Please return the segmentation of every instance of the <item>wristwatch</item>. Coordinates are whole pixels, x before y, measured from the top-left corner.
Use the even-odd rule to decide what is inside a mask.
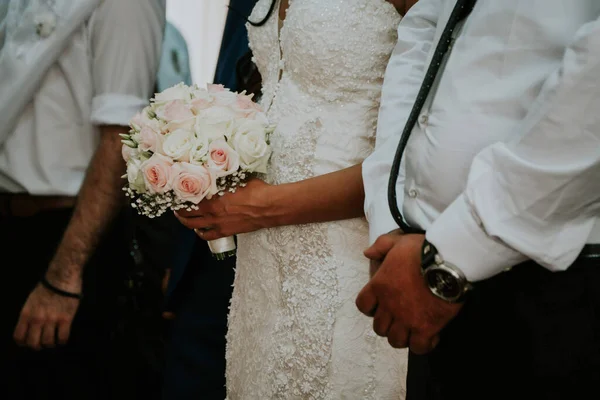
[[[452,303],[459,303],[464,301],[468,293],[473,289],[473,285],[467,280],[463,272],[457,267],[443,260],[436,247],[425,239],[422,250],[422,260],[421,265],[422,269],[422,273],[429,288],[434,295],[443,300]]]

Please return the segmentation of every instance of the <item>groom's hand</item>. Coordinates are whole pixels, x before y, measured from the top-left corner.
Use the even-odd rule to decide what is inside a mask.
[[[439,340],[439,334],[443,327],[457,315],[462,305],[448,303],[433,295],[427,286],[421,272],[421,250],[425,235],[402,235],[395,232],[380,237],[364,254],[370,259],[382,263],[371,280],[360,293],[356,301],[356,305],[362,313],[374,318],[374,331],[380,336],[387,337],[390,344],[397,348],[410,348],[415,354],[424,354],[434,349]]]
[[[242,188],[238,188],[235,193],[227,193],[222,196],[215,196],[211,199],[201,201],[198,205],[198,209],[190,211],[179,210],[174,213],[179,221],[188,228],[193,229],[203,240],[211,240],[243,233],[250,232],[269,227],[269,214],[272,212],[270,190],[272,186],[259,179],[252,179]]]

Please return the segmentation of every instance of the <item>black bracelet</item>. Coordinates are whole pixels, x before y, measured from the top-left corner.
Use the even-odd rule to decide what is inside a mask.
[[[40,282],[45,288],[58,295],[65,297],[74,298],[80,300],[83,298],[83,294],[78,294],[65,291],[52,285],[47,279],[44,275],[40,281]]]

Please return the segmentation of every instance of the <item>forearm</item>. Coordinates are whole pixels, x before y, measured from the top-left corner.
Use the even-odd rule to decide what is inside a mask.
[[[300,224],[350,219],[363,216],[364,193],[362,175],[362,165],[360,164],[349,168],[298,182],[270,187],[272,196],[267,218],[269,226],[295,225]]]
[[[77,202],[74,212],[55,255],[49,267],[48,274],[52,278],[63,281],[80,278],[86,263],[93,253],[100,239],[124,203],[122,190],[123,182],[121,177],[125,170],[125,164],[121,156],[121,143],[118,134],[127,131],[127,127],[113,126],[106,126],[101,128],[102,133],[101,140],[88,169],[85,179],[79,193]]]

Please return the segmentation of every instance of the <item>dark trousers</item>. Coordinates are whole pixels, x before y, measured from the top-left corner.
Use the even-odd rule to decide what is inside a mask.
[[[600,398],[600,289],[600,257],[579,260],[565,272],[553,273],[534,263],[522,264],[505,273],[478,284],[458,316],[442,333],[439,347],[427,356],[419,356],[411,353],[409,357],[408,386],[407,400],[500,399],[570,400]]]
[[[123,219],[118,222],[104,239],[92,259],[86,267],[83,283],[84,298],[73,322],[70,339],[67,345],[58,348],[35,351],[19,347],[13,342],[12,335],[21,309],[28,295],[47,268],[73,211],[65,209],[40,213],[32,217],[20,218],[9,217],[0,219],[0,241],[2,248],[3,313],[0,319],[0,367],[0,398],[13,399],[76,399],[80,400],[97,399],[147,399],[158,398],[160,391],[160,371],[150,367],[148,361],[139,350],[141,340],[125,333],[136,330],[131,325],[137,316],[131,307],[130,297],[124,289],[133,265]],[[156,314],[160,314],[159,301],[157,301]]]
[[[225,396],[225,353],[228,307],[231,296],[234,274],[235,258],[219,261],[213,259],[205,242],[197,239],[194,251],[172,301],[175,317],[170,327],[167,349],[163,395],[163,400],[223,400]]]

